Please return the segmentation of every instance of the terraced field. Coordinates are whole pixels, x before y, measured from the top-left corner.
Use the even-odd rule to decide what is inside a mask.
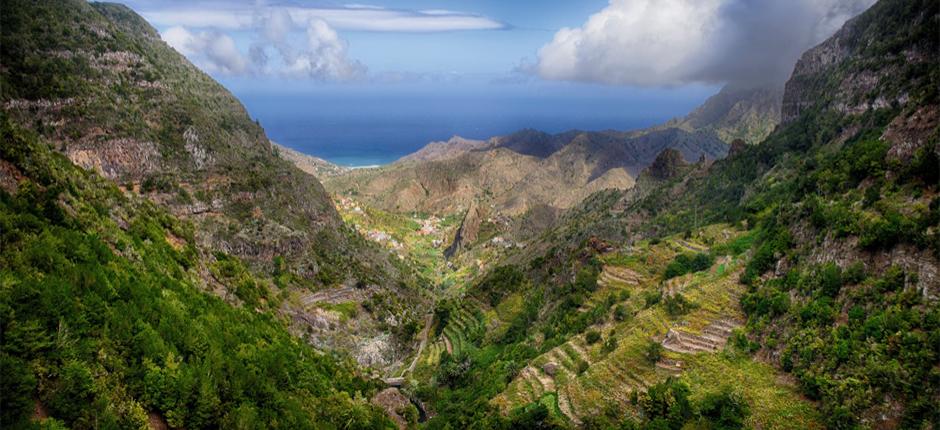
[[[441,356],[445,351],[451,354],[459,354],[473,346],[475,333],[482,334],[485,329],[484,315],[478,315],[471,310],[474,304],[465,304],[464,306],[454,311],[438,339],[431,342],[427,347],[419,363],[429,367],[436,366],[440,361]]]
[[[585,307],[595,304],[612,294],[617,298],[616,304],[624,306],[633,317],[620,322],[610,318],[592,327],[602,334],[603,341],[611,337],[617,341],[614,349],[605,352],[602,341],[588,346],[582,333],[534,358],[492,403],[506,411],[542,399],[551,394],[557,396],[558,411],[576,426],[586,416],[599,413],[607,405],[631,409],[630,397],[633,392],[641,392],[669,377],[685,378],[686,373],[698,369],[704,361],[697,357],[703,353],[719,357],[718,361],[728,366],[757,366],[761,372],[773,372],[748,360],[731,363],[714,353],[723,350],[734,329],[740,326],[743,316],[738,307],[738,300],[745,288],[737,282],[745,260],[739,256],[720,256],[711,269],[663,282],[661,274],[666,264],[679,253],[708,252],[708,247],[687,239],[669,238],[656,245],[642,244],[635,247],[630,254],[608,257],[598,280],[599,288]],[[643,296],[657,293],[680,295],[692,305],[684,314],[670,316],[662,303],[647,307]],[[724,226],[712,226],[699,233],[698,240],[715,244],[734,239],[739,234]],[[767,395],[778,405],[802,404],[792,387],[776,387],[777,391]],[[752,418],[755,426],[770,428],[793,428],[785,422],[774,422],[774,413]],[[650,343],[660,343],[664,348],[658,361],[649,360],[647,353]],[[629,292],[629,297],[619,295],[620,290]],[[744,396],[753,395],[746,386]],[[750,367],[747,372],[758,372]]]

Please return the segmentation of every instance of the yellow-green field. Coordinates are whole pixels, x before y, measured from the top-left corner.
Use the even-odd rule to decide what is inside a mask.
[[[603,255],[604,269],[598,279],[598,288],[585,306],[600,302],[613,294],[629,316],[620,321],[611,317],[591,328],[601,333],[601,340],[591,344],[580,334],[530,361],[506,390],[493,400],[494,405],[506,411],[553,396],[558,411],[570,422],[579,423],[581,417],[602,413],[603,408],[612,404],[628,410],[636,410],[630,400],[633,392],[641,391],[670,377],[677,377],[689,385],[699,397],[728,386],[740,392],[752,407],[749,424],[756,428],[809,428],[820,427],[813,406],[798,395],[795,389],[771,367],[725,348],[725,343],[733,328],[744,321],[737,302],[745,287],[737,282],[744,263],[744,256],[720,255],[710,269],[664,281],[662,275],[665,267],[677,254],[708,251],[710,247],[748,238],[725,224],[705,228],[688,238],[677,236],[666,238],[655,244],[641,242],[630,250]],[[688,310],[670,315],[662,300],[673,294],[681,294],[690,305]],[[658,361],[650,362],[645,351],[651,342],[667,345]],[[498,309],[494,316],[501,318],[511,313],[511,309]],[[647,299],[664,293],[658,304],[648,305]],[[616,346],[605,348],[604,343],[610,338],[616,339]],[[666,340],[671,331],[674,340]]]

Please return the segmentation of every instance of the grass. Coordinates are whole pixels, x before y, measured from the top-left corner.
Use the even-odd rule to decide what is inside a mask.
[[[731,353],[720,354],[697,354],[686,359],[687,369],[681,376],[681,380],[689,385],[695,399],[717,391],[730,384],[734,384],[731,388],[740,392],[751,406],[751,414],[747,422],[748,428],[779,429],[821,429],[819,412],[812,405],[798,394],[796,387],[783,380],[773,367],[744,356]]]
[[[658,244],[641,242],[628,251],[621,251],[601,257],[605,266],[626,267],[642,277],[639,285],[633,286],[607,284],[592,295],[588,302],[600,302],[612,292],[632,316],[619,323],[611,317],[590,328],[618,339],[617,347],[605,356],[591,363],[585,372],[578,374],[579,363],[585,359],[570,345],[574,338],[532,360],[530,365],[540,371],[542,365],[551,361],[560,366],[555,378],[555,389],[567,393],[571,409],[585,414],[597,413],[601,407],[610,402],[632,411],[636,407],[629,403],[629,393],[663,381],[674,373],[657,367],[646,359],[645,350],[650,340],[661,341],[670,327],[699,335],[702,329],[718,318],[743,319],[737,301],[745,287],[739,284],[738,275],[744,266],[743,258],[734,258],[734,254],[744,251],[743,243],[750,243],[751,238],[727,225],[711,225],[695,232],[688,238],[679,235],[662,238]],[[664,351],[664,357],[689,363],[684,368],[692,367],[683,378],[688,378],[694,392],[713,392],[735,377],[754,382],[744,394],[755,411],[751,419],[755,426],[767,428],[793,428],[805,425],[811,428],[819,421],[812,413],[812,406],[795,395],[793,388],[777,380],[774,369],[745,357],[729,358],[719,353],[681,354]],[[681,294],[695,306],[683,315],[669,316],[662,302],[646,309],[642,293],[660,290],[663,270],[680,252],[688,252],[679,241],[713,249],[719,259],[711,269],[685,276]],[[528,386],[518,378],[492,403],[506,410],[511,410],[531,398]],[[497,307],[497,314],[510,316],[514,308],[521,306],[520,297],[512,297]],[[630,297],[623,300],[615,293],[618,288],[629,288]],[[732,254],[732,258],[722,258],[726,253]]]
[[[360,310],[359,304],[356,302],[347,302],[335,303],[319,302],[316,306],[322,309],[336,312],[340,314],[341,320],[345,322],[349,319],[357,317]]]

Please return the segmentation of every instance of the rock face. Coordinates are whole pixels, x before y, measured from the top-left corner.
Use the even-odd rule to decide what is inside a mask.
[[[807,108],[818,107],[846,114],[857,114],[872,109],[906,105],[915,94],[910,94],[908,88],[923,88],[928,80],[932,79],[929,74],[916,72],[931,64],[936,65],[938,48],[936,8],[911,5],[902,13],[886,13],[894,6],[883,1],[872,6],[871,13],[865,13],[849,21],[833,36],[804,54],[796,64],[791,78],[787,83],[782,108],[782,123],[794,122]],[[904,41],[918,39],[924,43],[908,44]],[[872,58],[878,58],[877,62],[866,61]]]
[[[680,152],[673,149],[666,149],[661,152],[650,166],[648,170],[651,176],[658,179],[663,180],[669,179],[676,176],[679,172],[681,168],[687,165]]]
[[[477,202],[473,200],[456,234],[453,242],[445,251],[445,257],[449,258],[453,256],[462,249],[476,241],[479,233],[480,227],[484,218],[484,214]]]
[[[731,147],[730,145],[728,156],[731,157],[740,153],[745,149],[747,144],[741,139],[736,139],[731,142]]]
[[[411,423],[405,415],[408,408],[413,408],[409,399],[405,396],[396,388],[391,387],[381,391],[372,398],[371,403],[383,409],[390,418],[395,422],[399,429],[406,429]]]

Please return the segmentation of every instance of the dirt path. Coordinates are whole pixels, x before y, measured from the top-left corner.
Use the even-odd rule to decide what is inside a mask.
[[[453,348],[451,343],[448,337],[446,336],[442,336],[443,340],[445,344],[446,352],[447,350],[448,354],[453,354]]]
[[[413,372],[420,357],[427,343],[428,336],[433,320],[433,314],[427,314],[425,321],[425,326],[421,334],[421,339],[418,350],[413,360],[407,369],[402,372],[401,376],[404,376],[404,374]]]

